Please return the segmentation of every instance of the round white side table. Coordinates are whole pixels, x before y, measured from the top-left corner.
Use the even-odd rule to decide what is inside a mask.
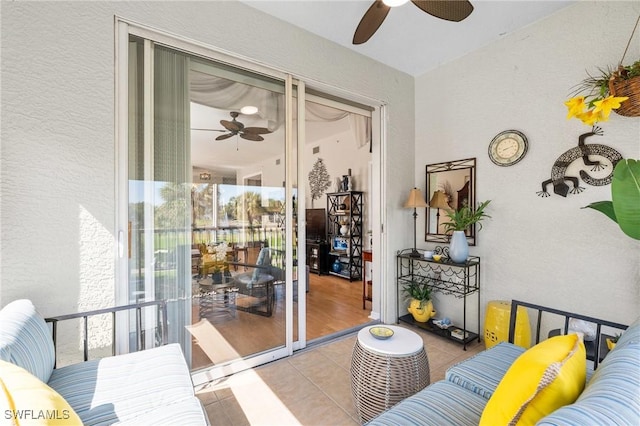
[[[355,405],[361,422],[366,423],[381,413],[387,410],[405,398],[414,394],[429,385],[430,381],[429,365],[422,338],[416,333],[403,327],[389,325],[381,325],[394,331],[393,336],[385,340],[376,339],[369,331],[373,326],[366,327],[359,331],[357,340],[353,352],[351,364],[351,384]]]

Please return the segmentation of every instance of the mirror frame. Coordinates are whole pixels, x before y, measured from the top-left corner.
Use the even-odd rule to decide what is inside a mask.
[[[476,204],[476,158],[466,159],[426,165],[426,188],[425,193],[427,197],[426,200],[429,204],[435,190],[442,189],[438,187],[431,192],[432,180],[437,181],[437,174],[444,173],[452,171],[469,169],[469,177],[468,194],[469,204],[475,208]],[[429,242],[444,243],[449,243],[450,239],[450,235],[443,233],[438,233],[438,228],[435,232],[430,232],[430,226],[434,220],[438,221],[438,219],[433,219],[431,213],[434,209],[437,215],[443,216],[441,209],[435,209],[428,206],[425,210],[425,241]],[[470,246],[476,246],[476,227],[474,223],[466,233],[468,242]],[[460,192],[466,186],[466,182],[460,189],[453,189],[453,191]],[[440,224],[447,221],[446,214],[443,222],[440,217]],[[457,194],[455,194],[457,203]],[[460,209],[460,206],[455,207]]]

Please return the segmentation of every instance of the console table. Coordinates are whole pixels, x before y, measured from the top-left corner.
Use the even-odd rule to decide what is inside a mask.
[[[448,247],[435,247],[434,253],[443,255],[439,262],[432,259],[411,257],[412,249],[404,249],[397,253],[397,291],[399,296],[398,301],[398,322],[403,322],[462,344],[465,351],[467,344],[476,339],[480,342],[480,257],[470,256],[464,264],[454,263],[448,258]],[[404,298],[400,292],[403,287],[413,281],[425,282],[432,291],[462,299],[463,321],[461,327],[453,326],[443,329],[434,324],[432,320],[424,323],[415,321],[412,315],[408,314],[400,316],[401,308],[400,303]],[[477,331],[471,331],[467,329],[467,300],[471,295],[475,295],[477,302]],[[456,329],[460,334],[455,333]]]

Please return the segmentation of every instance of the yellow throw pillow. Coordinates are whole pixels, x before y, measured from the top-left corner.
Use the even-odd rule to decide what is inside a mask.
[[[482,414],[480,426],[515,425],[533,425],[542,418],[563,406],[573,403],[584,389],[586,378],[586,352],[583,342],[576,334],[556,336],[542,342],[523,353],[510,367],[487,404]]]
[[[54,390],[24,369],[8,362],[0,360],[0,424],[17,425],[66,425],[82,425],[80,418],[64,399]]]

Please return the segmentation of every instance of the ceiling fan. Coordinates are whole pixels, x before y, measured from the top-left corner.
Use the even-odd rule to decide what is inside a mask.
[[[226,132],[230,132],[216,137],[216,140],[224,140],[237,135],[244,139],[254,141],[262,141],[265,139],[259,135],[272,133],[269,129],[262,127],[245,127],[244,124],[236,120],[240,113],[235,111],[229,112],[233,120],[220,120],[220,123],[226,130],[210,129],[191,129],[194,130],[209,131]]]
[[[403,4],[408,0],[376,0],[365,13],[356,30],[353,39],[353,44],[362,44],[369,40],[381,25],[392,7]],[[468,0],[411,0],[413,4],[425,12],[431,15],[441,19],[457,22],[461,21],[471,14],[474,8]]]

